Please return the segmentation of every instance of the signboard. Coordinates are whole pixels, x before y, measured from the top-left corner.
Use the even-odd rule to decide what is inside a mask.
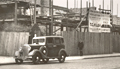
[[[89,32],[99,32],[97,33],[102,32],[110,32],[110,25],[109,27],[110,23],[110,15],[108,14],[104,14],[98,11],[94,10],[90,10],[89,15]]]

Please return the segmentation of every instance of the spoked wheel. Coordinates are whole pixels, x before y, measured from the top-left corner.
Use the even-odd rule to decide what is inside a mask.
[[[47,58],[43,59],[42,59],[44,63],[46,63],[50,60]]]
[[[58,59],[60,63],[63,63],[65,61],[66,55],[64,52],[61,52],[60,57]]]
[[[18,65],[19,64],[23,63],[23,60],[21,59],[15,59],[15,61]]]
[[[41,58],[39,53],[36,53],[34,56],[33,54],[32,61],[34,64],[38,64],[39,63]]]

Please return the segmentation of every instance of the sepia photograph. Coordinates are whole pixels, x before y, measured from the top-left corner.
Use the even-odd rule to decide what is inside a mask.
[[[0,0],[0,69],[120,69],[120,15],[120,0]]]

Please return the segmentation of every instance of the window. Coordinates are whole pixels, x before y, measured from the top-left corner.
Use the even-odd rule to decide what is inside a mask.
[[[53,38],[47,38],[47,43],[53,43]]]
[[[60,44],[61,43],[60,38],[55,38],[55,44]]]
[[[64,43],[64,39],[62,38],[61,37],[61,42]]]
[[[45,39],[40,39],[37,41],[41,43],[45,42]]]
[[[33,39],[33,43],[38,44],[38,39]]]
[[[45,39],[33,39],[33,43],[37,43],[36,44],[45,42]]]

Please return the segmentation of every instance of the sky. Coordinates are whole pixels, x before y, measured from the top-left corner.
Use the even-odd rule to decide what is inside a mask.
[[[120,13],[119,13],[120,12],[120,0],[113,0],[113,15],[116,15],[120,17]],[[81,0],[68,0],[68,8],[74,8],[74,7],[78,7],[79,8],[80,7],[80,2]],[[53,0],[53,3],[54,5],[62,6],[62,7],[67,7],[67,0]],[[103,8],[103,0],[94,0],[94,5],[95,7],[99,8],[99,5],[101,5],[101,8]],[[105,9],[110,9],[110,0],[104,0],[104,7]],[[87,1],[91,3],[91,6],[92,6],[92,0],[82,0],[82,7],[86,7],[86,1]],[[76,1],[76,5],[74,5],[75,4],[75,1]],[[118,8],[118,11],[117,11],[117,8]],[[117,5],[119,6],[117,7]],[[117,13],[118,12],[118,13]]]

